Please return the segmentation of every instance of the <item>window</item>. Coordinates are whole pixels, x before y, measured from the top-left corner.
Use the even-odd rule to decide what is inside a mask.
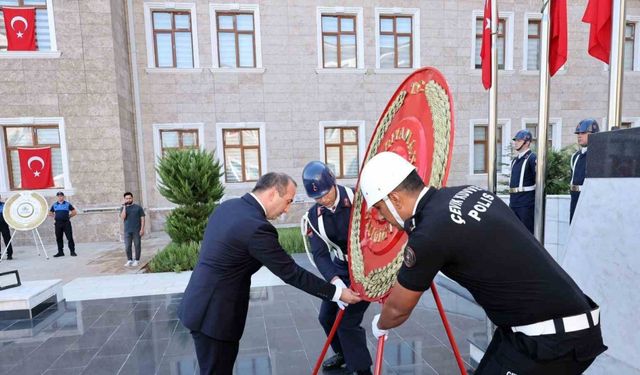
[[[52,0],[0,0],[0,52],[5,52],[12,54],[29,53],[33,55],[34,51],[15,51],[7,52],[7,45],[6,30],[4,22],[4,15],[1,8],[5,6],[12,7],[33,7],[36,11],[35,23],[36,41],[36,45],[37,53],[46,52],[57,51],[57,47],[55,37],[55,30],[53,20]]]
[[[164,156],[168,150],[190,149],[195,149],[199,148],[198,131],[197,129],[180,130],[181,129],[168,129],[164,130],[160,130],[161,153]]]
[[[232,71],[238,69],[251,71],[262,67],[260,31],[260,18],[258,5],[248,4],[210,4],[213,63],[214,69],[224,69]]]
[[[540,59],[541,37],[541,20],[537,19],[529,19],[527,22],[527,35],[525,57],[525,70],[540,70]]]
[[[488,127],[486,124],[474,125],[474,160],[473,173],[478,174],[487,173],[488,169]],[[502,133],[502,125],[498,124],[496,132],[496,161],[498,165],[496,167],[499,171],[503,156]]]
[[[635,44],[636,24],[632,22],[628,22],[625,24],[624,35],[624,70],[632,71],[633,70],[639,70],[637,63],[634,58],[635,50]]]
[[[506,35],[505,33],[506,29],[506,19],[500,17],[498,25],[498,39],[497,43],[498,47],[498,69],[505,69],[505,63]],[[482,47],[482,37],[484,20],[483,17],[476,17],[475,50],[475,68],[480,70],[482,66],[480,54]]]
[[[380,68],[412,68],[412,17],[408,16],[381,16],[379,20],[380,36],[379,50],[380,58]]]
[[[323,69],[336,71],[342,69],[349,71],[353,71],[364,66],[363,49],[362,8],[348,8],[340,7],[332,8],[318,7],[317,19],[318,45],[318,68]]]
[[[231,183],[257,181],[261,174],[260,135],[260,129],[224,129],[222,132],[224,157],[225,175],[225,181]]]
[[[358,127],[326,127],[324,131],[325,162],[330,169],[334,172],[336,178],[357,178],[359,167]]]
[[[547,133],[547,141],[548,149],[559,150],[561,149],[561,141],[562,137],[561,128],[561,119],[557,118],[552,118],[554,119],[549,119],[549,127]],[[534,152],[537,152],[537,119],[531,118],[522,118],[522,128],[530,131],[532,135],[532,141],[530,147]]]
[[[216,13],[217,18],[218,56],[219,66],[225,68],[234,68],[238,67],[245,68],[252,68],[256,67],[255,51],[255,34],[254,22],[252,13]]]
[[[55,188],[64,188],[64,180],[62,156],[60,144],[60,137],[58,125],[50,125],[26,126],[4,126],[4,137],[6,148],[7,166],[9,181],[9,186],[11,190],[17,190],[21,189],[21,178],[20,163],[18,153],[18,148],[28,148],[51,147],[52,169]]]
[[[485,174],[488,170],[488,127],[486,119],[470,120],[470,136],[473,141],[469,143],[470,166],[469,171],[470,174]],[[510,133],[510,119],[499,119],[496,131],[496,168],[499,173],[508,173],[510,159],[510,141],[503,142]]]
[[[337,15],[323,15],[321,19],[322,29],[323,63],[323,68],[356,68],[356,30],[355,28],[356,20],[355,16]]]
[[[154,40],[154,46],[156,67],[165,68],[193,68],[193,55],[191,25],[191,18],[189,12],[152,11],[152,17]]]
[[[199,68],[199,63],[197,39],[197,26],[195,14],[195,4],[185,3],[158,3],[144,2],[147,54],[147,66],[151,69],[157,68],[164,69],[190,69]]]

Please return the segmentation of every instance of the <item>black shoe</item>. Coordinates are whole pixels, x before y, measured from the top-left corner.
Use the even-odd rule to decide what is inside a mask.
[[[7,255],[6,260],[13,260],[13,259],[12,255]]]
[[[337,369],[343,366],[345,363],[343,355],[340,353],[338,353],[324,361],[321,367],[325,370],[330,370]]]
[[[77,257],[77,253],[76,253],[72,251],[70,254],[70,255],[75,257],[76,255]]]
[[[52,257],[61,257],[65,255],[63,252],[59,252]]]
[[[369,369],[365,370],[359,370],[355,372],[355,374],[360,375],[373,375],[371,370]]]

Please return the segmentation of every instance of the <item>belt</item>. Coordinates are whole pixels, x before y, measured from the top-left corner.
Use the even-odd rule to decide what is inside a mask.
[[[573,192],[580,192],[581,190],[581,185],[570,185],[570,191]]]
[[[522,326],[511,327],[512,332],[520,332],[528,336],[534,336],[554,334],[563,332],[557,332],[556,326],[563,327],[565,332],[572,332],[587,329],[599,325],[599,308],[596,308],[589,312],[567,317],[540,322]]]
[[[533,191],[536,189],[536,185],[531,185],[533,186],[519,187],[515,188],[511,188],[509,189],[509,193],[516,193]]]

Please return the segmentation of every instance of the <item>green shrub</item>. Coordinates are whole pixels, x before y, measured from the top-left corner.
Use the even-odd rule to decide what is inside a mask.
[[[167,216],[165,224],[165,230],[171,238],[173,242],[179,243],[194,242],[200,242],[202,240],[208,217],[217,204],[204,204],[180,206],[172,210]]]
[[[199,254],[200,244],[196,242],[190,242],[178,244],[172,242],[162,250],[156,254],[149,264],[149,268],[150,272],[177,272],[193,270],[198,259]]]
[[[281,228],[277,228],[279,239],[280,244],[288,254],[299,253],[304,252],[303,238],[300,232],[300,228],[296,226],[297,227]]]
[[[568,194],[570,182],[571,174],[570,160],[571,156],[576,150],[575,146],[568,146],[559,151],[549,150],[547,154],[547,171],[545,193],[549,195]]]

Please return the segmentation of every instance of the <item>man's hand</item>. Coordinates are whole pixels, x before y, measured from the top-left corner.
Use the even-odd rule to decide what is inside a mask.
[[[347,288],[344,282],[337,276],[332,279],[331,284],[332,284],[343,289],[347,289]],[[347,304],[339,300],[335,302],[342,311],[346,308]]]
[[[348,288],[340,288],[342,289],[341,293],[340,300],[348,304],[354,304],[359,302],[362,300],[359,296],[359,294],[355,292]]]
[[[380,314],[376,314],[373,319],[372,322],[372,332],[374,336],[378,339],[383,336],[385,337],[385,342],[388,338],[388,330],[385,330],[378,328],[378,323],[380,316]]]
[[[139,234],[141,238],[144,234],[144,229],[141,229],[139,233]]]

